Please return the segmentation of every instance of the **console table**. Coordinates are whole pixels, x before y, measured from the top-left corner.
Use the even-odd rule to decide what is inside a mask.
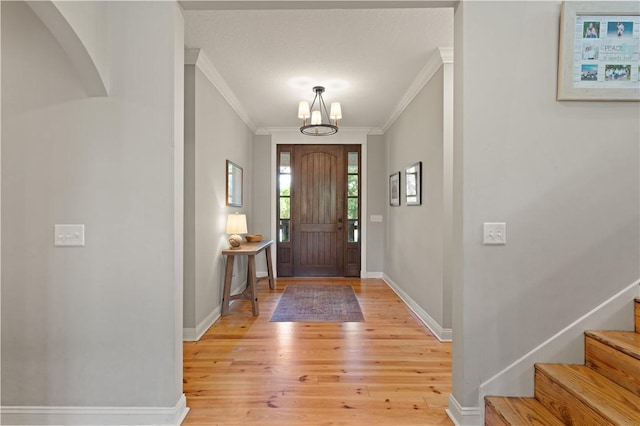
[[[252,304],[253,313],[254,317],[259,315],[259,311],[256,286],[258,281],[256,275],[255,256],[263,251],[265,252],[267,264],[269,285],[270,289],[275,289],[275,281],[273,276],[271,252],[272,239],[259,242],[243,242],[239,249],[228,249],[222,250],[222,254],[226,257],[226,262],[224,284],[221,315],[226,316],[229,312],[229,304],[231,300],[241,299],[250,300]],[[248,256],[247,287],[242,293],[234,295],[230,295],[233,272],[234,261],[236,256]]]

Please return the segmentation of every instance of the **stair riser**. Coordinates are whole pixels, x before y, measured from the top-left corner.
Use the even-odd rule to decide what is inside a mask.
[[[578,399],[559,385],[551,378],[539,370],[536,370],[535,377],[535,397],[559,418],[568,425],[584,425],[597,424],[601,426],[615,425]]]
[[[512,426],[566,426],[537,400],[529,397],[493,397],[489,396],[485,398],[485,426],[503,426],[507,425]]]
[[[510,424],[504,421],[491,404],[485,404],[485,426],[511,426]]]
[[[585,340],[585,353],[586,365],[623,387],[640,396],[640,364],[640,360],[632,357],[591,337],[587,336]]]

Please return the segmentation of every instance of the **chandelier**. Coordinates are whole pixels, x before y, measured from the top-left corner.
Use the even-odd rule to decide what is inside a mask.
[[[342,118],[341,107],[340,102],[335,102],[331,103],[330,114],[328,113],[322,94],[326,89],[321,86],[315,86],[313,89],[315,96],[310,108],[308,101],[302,101],[299,103],[298,118],[302,119],[302,125],[300,128],[301,133],[312,136],[326,136],[334,134],[338,132],[338,120]],[[309,125],[308,121],[309,117],[311,120]],[[314,105],[316,108],[314,111]]]

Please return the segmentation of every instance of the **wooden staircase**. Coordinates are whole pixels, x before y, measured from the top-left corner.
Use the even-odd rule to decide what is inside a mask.
[[[582,426],[593,425],[608,425],[635,426],[640,425],[640,298],[636,298],[634,303],[635,325],[635,332],[615,331],[585,331],[585,365],[543,364],[535,364],[535,398],[530,398],[485,396],[485,425],[508,425],[519,426],[534,425],[543,426],[566,425]]]

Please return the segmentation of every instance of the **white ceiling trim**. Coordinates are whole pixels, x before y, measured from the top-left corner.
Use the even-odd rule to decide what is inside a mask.
[[[109,65],[103,52],[100,48],[90,49],[78,33],[71,20],[73,16],[69,16],[53,1],[26,1],[28,5],[48,29],[65,52],[83,82],[89,96],[94,97],[108,97]],[[95,61],[96,55],[99,59],[104,56],[106,61],[101,61],[103,66]]]
[[[366,144],[367,136],[370,130],[369,128],[341,128],[337,134],[322,137],[303,135],[298,128],[293,127],[289,128],[282,127],[278,128],[268,128],[272,137],[272,143],[281,144],[311,144],[315,143],[336,144]]]
[[[258,134],[256,126],[251,120],[231,89],[212,63],[202,49],[193,48],[195,49],[185,49],[185,65],[194,65],[198,67],[229,104],[242,120],[251,130],[254,134]]]
[[[447,7],[454,7],[458,4],[459,0],[443,0],[439,1],[433,0],[359,0],[352,1],[344,0],[280,0],[276,1],[262,0],[181,0],[180,3],[185,10],[262,10],[266,9],[270,10],[287,9],[365,9],[388,8],[424,8]]]
[[[397,119],[435,74],[444,63],[453,63],[453,48],[443,48],[441,47],[433,54],[417,76],[404,95],[381,130],[383,134],[390,128]]]
[[[323,140],[328,140],[337,139],[339,134],[360,135],[383,135],[382,129],[377,128],[359,127],[339,127],[338,134],[324,137],[318,137],[314,136],[302,135],[299,127],[267,127],[265,128],[259,128],[255,135],[265,135],[286,134],[300,136],[318,141],[318,139]]]
[[[454,49],[451,47],[440,47],[439,49],[440,55],[442,59],[442,62],[446,64],[453,64],[454,58]]]

